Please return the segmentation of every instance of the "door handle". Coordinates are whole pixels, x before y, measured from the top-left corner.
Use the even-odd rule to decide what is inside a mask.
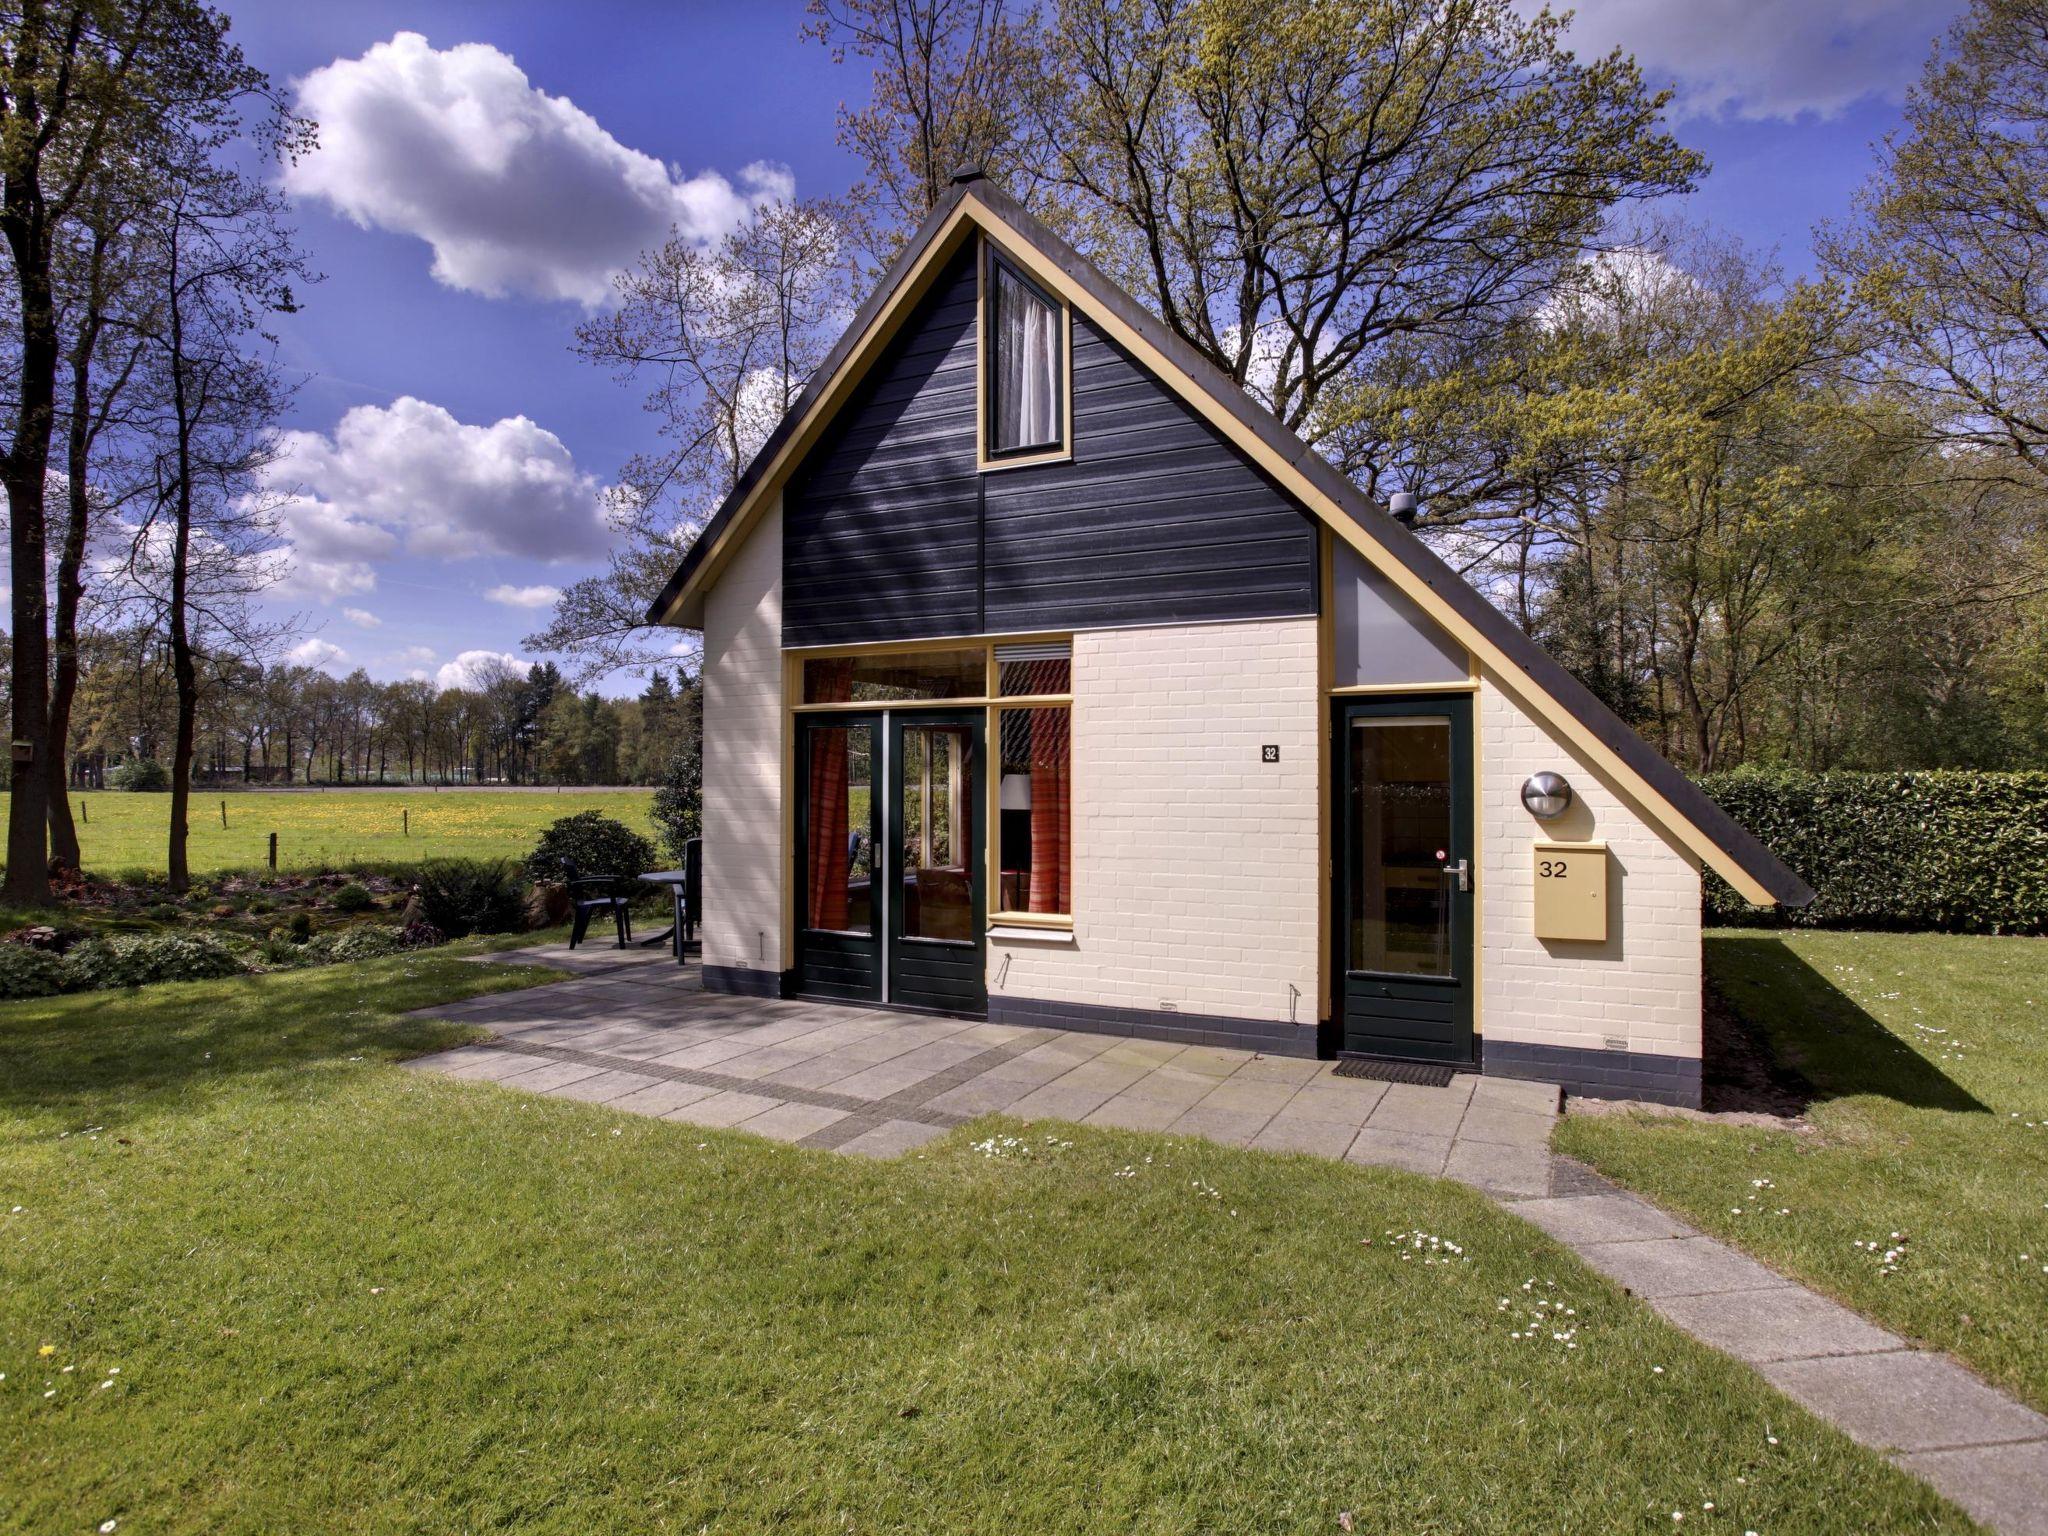
[[[1447,863],[1441,867],[1441,872],[1444,876],[1455,879],[1457,891],[1470,892],[1470,880],[1469,861],[1461,858],[1454,864]]]

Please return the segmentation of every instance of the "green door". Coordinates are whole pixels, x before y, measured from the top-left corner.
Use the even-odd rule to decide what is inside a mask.
[[[987,1014],[984,947],[986,923],[984,715],[980,712],[892,711],[888,717],[890,785],[886,836],[888,890],[885,996],[894,1005],[958,1014]]]
[[[880,714],[831,713],[798,717],[797,761],[798,923],[793,990],[802,995],[856,1002],[880,1002],[883,996],[881,890],[876,881],[876,849],[881,846],[881,796],[876,793],[886,719]]]
[[[1474,848],[1470,695],[1454,694],[1339,699],[1334,706],[1333,833],[1337,841],[1333,900],[1338,1044],[1344,1053],[1462,1065],[1474,1061],[1471,983]]]

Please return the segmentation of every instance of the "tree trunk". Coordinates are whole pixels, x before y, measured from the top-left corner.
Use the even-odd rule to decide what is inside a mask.
[[[197,696],[196,672],[188,629],[187,592],[193,501],[191,449],[193,428],[184,357],[176,233],[174,224],[168,291],[171,334],[171,375],[177,454],[171,580],[168,621],[176,695],[176,727],[171,775],[171,795],[167,858],[169,889],[181,895],[190,887],[187,848],[191,772],[195,743]]]

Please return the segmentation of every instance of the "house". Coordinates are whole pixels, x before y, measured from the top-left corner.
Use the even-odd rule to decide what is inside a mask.
[[[930,215],[680,564],[649,619],[704,631],[704,986],[1306,1055],[1352,1054],[1556,1081],[1582,1091],[1696,1104],[1701,1059],[1701,874],[1712,869],[1755,904],[1807,902],[1804,884],[1390,516],[997,187],[966,175]]]

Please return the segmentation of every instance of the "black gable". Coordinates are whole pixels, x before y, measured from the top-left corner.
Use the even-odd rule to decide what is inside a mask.
[[[1081,316],[1073,320],[1073,460],[979,473],[976,466],[976,275],[972,244],[957,255],[788,484],[784,499],[784,643],[793,646],[1296,615],[1315,612],[1318,590],[1313,523],[1209,424]]]

